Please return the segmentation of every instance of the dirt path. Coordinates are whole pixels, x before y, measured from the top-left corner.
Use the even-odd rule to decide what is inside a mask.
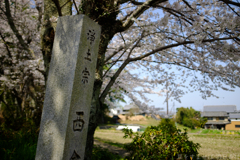
[[[94,141],[94,145],[100,146],[100,147],[108,149],[110,152],[114,153],[119,155],[123,158],[129,155],[129,154],[130,153],[125,150],[121,148],[114,146],[111,145],[106,143],[101,142],[95,139]]]

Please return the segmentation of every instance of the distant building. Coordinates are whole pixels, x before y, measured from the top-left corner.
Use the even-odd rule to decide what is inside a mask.
[[[121,113],[119,114],[126,115],[141,115],[145,116],[146,112],[142,111],[138,106],[130,104],[131,105],[125,105],[123,108]]]
[[[115,115],[119,115],[121,113],[121,109],[113,108],[115,109],[109,109],[109,116],[113,117]]]
[[[220,111],[224,111],[228,113],[236,112],[237,110],[237,109],[236,105],[206,105],[205,107],[204,105],[203,112],[207,112],[211,111],[209,112],[213,111],[211,112]]]
[[[201,117],[204,117],[208,119],[208,120],[205,125],[205,128],[214,128],[223,129],[221,128],[225,129],[225,125],[231,123],[228,120],[228,116],[227,112],[223,111],[206,111],[208,112],[203,112],[201,115]]]
[[[170,113],[168,114],[164,111],[159,111],[158,114],[160,117],[160,118],[164,118],[171,119],[174,117],[174,113]]]
[[[115,109],[117,108],[108,110],[110,111],[109,114],[111,116],[118,115],[122,114],[120,115],[141,115],[145,116],[146,112],[145,112],[140,109],[139,108],[138,106],[134,105],[133,105],[129,104],[131,105],[126,105],[121,109]]]
[[[240,130],[240,112],[235,112],[237,113],[230,113],[229,115],[229,119],[231,123],[226,125],[226,130]]]
[[[235,130],[240,130],[240,112],[237,111],[237,107],[234,105],[209,105],[203,107],[203,112],[201,113],[201,117],[204,117],[208,119],[208,120],[205,125],[205,128],[214,128],[218,129]]]
[[[137,108],[135,106],[131,105],[125,105],[122,110],[122,112],[120,112],[120,114],[125,115],[129,115],[130,113],[130,109],[133,108]]]

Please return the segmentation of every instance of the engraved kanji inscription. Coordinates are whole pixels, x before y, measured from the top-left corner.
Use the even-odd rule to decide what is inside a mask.
[[[71,160],[80,160],[82,158],[76,153],[75,149],[70,159]]]
[[[88,38],[86,39],[90,40],[90,44],[92,44],[94,42],[95,38],[95,31],[92,29],[93,30],[89,30],[87,34],[88,36]]]
[[[85,123],[83,119],[84,112],[76,112],[77,116],[77,119],[75,120],[73,120],[73,130],[74,132],[77,131],[81,132],[84,126],[84,122]]]
[[[87,56],[85,57],[84,58],[89,61],[91,61],[91,56],[90,49],[88,49]]]
[[[83,76],[82,77],[82,83],[85,83],[83,84],[88,83],[88,77],[90,76],[90,72],[88,71],[86,67],[85,68],[82,72]]]

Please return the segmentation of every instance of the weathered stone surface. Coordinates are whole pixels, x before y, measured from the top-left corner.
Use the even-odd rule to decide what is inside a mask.
[[[84,158],[84,154],[87,136],[88,124],[89,115],[92,95],[97,56],[101,29],[100,26],[84,15],[77,15],[75,16],[70,16],[60,17],[57,24],[56,32],[53,47],[53,52],[50,67],[44,103],[37,148],[36,160],[59,160],[82,159]]]

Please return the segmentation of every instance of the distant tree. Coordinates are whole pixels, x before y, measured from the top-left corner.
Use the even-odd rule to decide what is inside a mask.
[[[202,129],[207,121],[208,121],[207,118],[203,117],[201,117],[199,121],[199,125]]]
[[[130,116],[132,116],[138,114],[139,114],[140,109],[138,108],[140,107],[135,106],[129,110]]]
[[[200,111],[197,111],[192,108],[193,107],[188,108],[180,107],[182,108],[177,108],[177,114],[176,119],[177,123],[181,124],[187,127],[193,128],[194,129],[196,127],[203,127],[206,122],[205,123],[205,119],[201,118],[201,114]]]

